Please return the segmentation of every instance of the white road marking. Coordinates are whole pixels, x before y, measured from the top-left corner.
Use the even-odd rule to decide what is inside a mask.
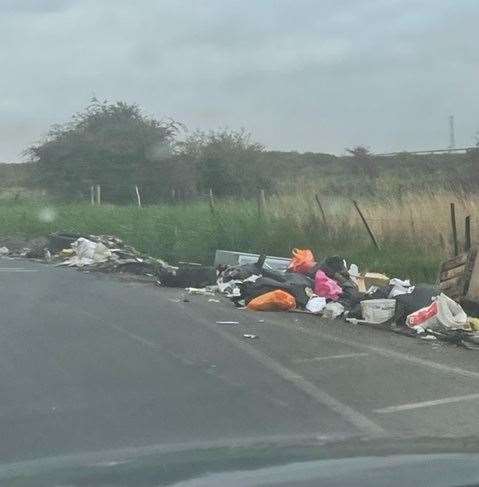
[[[325,340],[337,343],[380,355],[392,359],[404,362],[408,362],[417,365],[452,375],[457,375],[475,379],[479,379],[479,372],[469,370],[451,366],[421,358],[405,353],[379,347],[345,339],[306,328],[296,323],[293,330],[299,332]],[[273,323],[275,327],[281,327],[291,331],[291,326],[278,321]]]
[[[291,384],[317,402],[327,407],[342,417],[364,433],[375,437],[379,437],[387,435],[385,429],[353,408],[339,401],[302,376],[287,368],[253,346],[237,337],[229,332],[223,327],[219,327],[207,320],[200,317],[196,313],[193,318],[190,310],[183,306],[183,310],[193,319],[202,323],[210,330],[222,336],[225,340],[251,357],[266,368]]]
[[[359,412],[335,399],[327,393],[319,389],[316,385],[277,362],[268,356],[247,343],[226,331],[223,327],[219,327],[200,317],[196,314],[193,318],[190,311],[183,304],[181,307],[191,318],[202,323],[208,328],[221,336],[237,348],[249,355],[266,368],[288,382],[319,403],[324,405],[341,416],[352,424],[357,428],[370,436],[381,437],[387,434],[383,428]],[[131,339],[142,344],[151,349],[158,351],[162,351],[162,347],[157,343],[130,332],[124,328],[102,319],[86,310],[80,311],[99,322],[127,336]],[[169,353],[174,356],[177,356],[170,351]]]
[[[359,353],[339,354],[337,355],[321,356],[309,358],[295,359],[292,361],[295,363],[303,363],[321,361],[339,359],[352,358],[359,357],[368,356],[369,354],[365,352],[357,352]]]
[[[40,270],[38,269],[33,269],[15,268],[0,268],[0,272],[37,272]]]
[[[405,404],[378,409],[374,410],[375,414],[376,413],[384,414],[417,409],[430,407],[440,405],[454,403],[470,400],[479,399],[479,392],[478,394],[474,394],[462,396],[458,396],[434,400]]]

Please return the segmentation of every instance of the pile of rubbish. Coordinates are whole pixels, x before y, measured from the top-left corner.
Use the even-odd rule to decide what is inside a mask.
[[[412,285],[410,281],[390,277],[377,273],[360,274],[358,267],[353,264],[348,267],[345,260],[339,256],[328,257],[318,263],[310,249],[294,249],[288,268],[284,270],[267,269],[264,265],[264,255],[255,263],[228,266],[220,272],[217,281],[218,291],[232,300],[236,306],[258,311],[297,311],[315,314],[329,319],[340,318],[352,324],[367,324],[389,329],[395,332],[427,339],[441,339],[479,350],[479,319],[469,317],[460,305],[434,286],[426,284]]]
[[[479,318],[469,317],[461,306],[438,287],[426,284],[413,284],[409,281],[370,272],[361,274],[356,264],[347,265],[341,256],[331,256],[317,263],[312,251],[307,249],[293,249],[291,260],[261,256],[255,261],[249,253],[247,263],[221,266],[217,268],[191,263],[180,263],[174,266],[162,260],[143,254],[117,237],[108,235],[88,235],[56,232],[45,238],[37,238],[28,242],[0,239],[0,255],[33,258],[79,269],[132,274],[145,277],[162,286],[186,288],[186,293],[213,296],[216,291],[231,299],[236,306],[256,311],[293,311],[313,314],[330,319],[342,319],[353,324],[366,324],[384,328],[395,332],[426,339],[442,339],[474,349],[479,349]],[[450,263],[463,262],[466,268],[472,267],[464,257],[455,257]],[[445,271],[446,277],[457,274],[459,268],[452,271]]]
[[[91,235],[57,232],[50,235],[46,238],[40,237],[27,242],[20,243],[10,239],[12,249],[5,246],[0,247],[0,255],[7,256],[33,258],[53,263],[58,266],[74,267],[84,271],[116,272],[146,277],[158,284],[173,287],[184,287],[188,286],[203,287],[216,281],[216,272],[212,266],[204,266],[192,263],[181,263],[176,266],[171,265],[164,261],[141,253],[133,247],[125,244],[122,240],[115,236],[107,235]]]

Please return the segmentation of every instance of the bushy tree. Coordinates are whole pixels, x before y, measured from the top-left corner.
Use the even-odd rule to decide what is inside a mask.
[[[243,129],[238,131],[225,129],[206,133],[198,131],[189,136],[179,149],[180,157],[192,163],[196,168],[198,190],[204,192],[211,188],[217,196],[248,196],[257,192],[259,188],[271,189],[271,176],[266,165],[264,147],[259,143],[252,141],[251,135]]]
[[[346,150],[352,157],[352,166],[353,172],[357,175],[365,176],[371,180],[377,179],[378,175],[378,169],[374,156],[366,146],[359,145],[352,148]]]
[[[48,189],[50,193],[68,199],[86,196],[91,185],[100,184],[106,201],[119,202],[131,201],[134,185],[139,184],[145,200],[152,201],[170,193],[172,184],[178,186],[178,172],[183,172],[186,179],[191,172],[182,167],[183,161],[178,159],[174,151],[174,142],[181,125],[173,120],[159,121],[143,114],[138,105],[121,102],[111,103],[92,99],[88,107],[82,112],[75,114],[68,123],[53,126],[43,141],[30,147],[26,152],[36,164],[35,183]],[[183,181],[186,185],[192,182]]]

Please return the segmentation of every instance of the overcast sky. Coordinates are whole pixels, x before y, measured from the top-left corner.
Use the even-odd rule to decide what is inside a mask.
[[[71,114],[84,108],[92,96],[138,103],[149,114],[159,118],[171,117],[185,123],[191,129],[248,128],[256,139],[272,149],[342,153],[346,147],[363,143],[378,152],[408,149],[439,148],[448,146],[448,114],[455,114],[457,146],[472,145],[479,126],[479,0],[155,0],[0,0],[0,162],[19,161],[21,150],[44,135],[51,124],[67,120]]]

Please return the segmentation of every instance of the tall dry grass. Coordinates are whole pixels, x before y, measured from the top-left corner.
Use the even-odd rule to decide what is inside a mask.
[[[460,244],[464,243],[464,217],[471,216],[472,238],[473,243],[478,241],[479,234],[477,230],[479,222],[479,195],[465,195],[452,191],[439,190],[424,193],[406,193],[398,198],[392,198],[385,195],[375,198],[359,199],[358,203],[368,223],[379,242],[396,242],[428,249],[440,250],[445,255],[451,254],[453,248],[450,212],[450,204],[454,202]],[[300,226],[304,224],[305,215],[312,215],[322,223],[322,214],[316,201],[314,191],[299,191],[293,195],[270,197],[268,204],[268,211],[277,218],[288,216]],[[326,216],[327,226],[332,233],[339,235],[347,229],[367,236],[364,226],[351,200],[340,196],[336,197],[318,195]]]

